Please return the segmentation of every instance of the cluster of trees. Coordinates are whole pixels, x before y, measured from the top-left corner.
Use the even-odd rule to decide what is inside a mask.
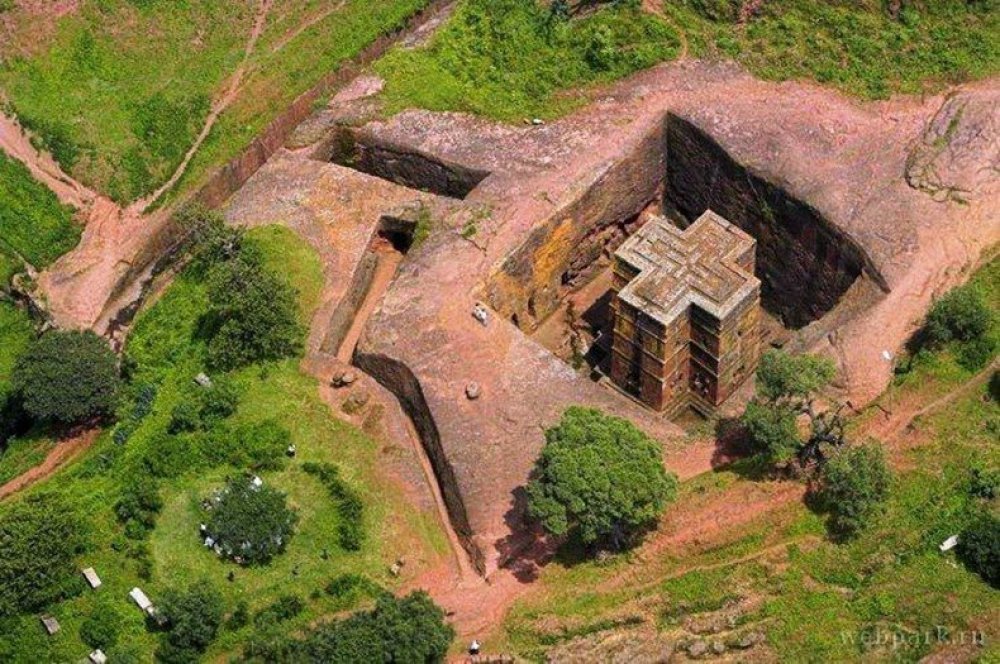
[[[829,359],[806,355],[793,355],[780,351],[768,351],[762,356],[757,373],[757,395],[748,405],[741,419],[754,452],[771,464],[789,470],[808,473],[813,483],[813,492],[818,501],[830,515],[829,526],[834,535],[849,537],[856,533],[879,512],[890,488],[891,476],[880,446],[876,443],[854,446],[847,446],[843,405],[832,405],[824,409],[817,405],[817,393],[835,377],[835,367]]]
[[[286,494],[266,485],[255,485],[249,477],[244,476],[229,480],[212,505],[207,524],[208,531],[225,556],[248,565],[266,564],[275,556],[284,551],[294,531],[298,516],[287,504]]]
[[[529,514],[540,522],[547,532],[558,537],[573,536],[589,547],[609,547],[616,550],[635,543],[640,536],[655,525],[664,508],[676,495],[677,479],[663,468],[661,446],[627,420],[607,415],[595,409],[571,407],[564,414],[559,424],[545,432],[546,442],[527,489]]]
[[[454,636],[454,630],[444,622],[444,613],[424,591],[416,591],[402,598],[397,598],[387,593],[378,597],[374,609],[356,613],[345,619],[317,627],[302,638],[277,637],[253,641],[244,652],[243,661],[276,664],[295,662],[336,662],[342,664],[367,664],[371,662],[443,662]]]

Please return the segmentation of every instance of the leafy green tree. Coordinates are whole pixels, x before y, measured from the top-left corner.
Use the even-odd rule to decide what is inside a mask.
[[[839,535],[849,537],[857,533],[877,514],[888,495],[891,479],[891,473],[886,463],[882,448],[878,443],[871,443],[865,445],[841,448],[834,453],[820,469],[820,498],[831,514],[830,529]]]
[[[786,464],[796,458],[802,467],[823,463],[830,447],[840,447],[844,442],[843,405],[820,411],[814,406],[816,393],[829,383],[835,375],[835,367],[830,359],[807,355],[793,355],[780,351],[767,351],[762,357],[757,372],[757,396],[748,406],[741,419],[756,452],[764,455],[773,464]],[[809,419],[809,435],[805,438],[798,432],[797,419],[803,415]]]
[[[285,494],[266,485],[256,486],[246,476],[229,481],[220,494],[219,499],[211,511],[207,526],[209,532],[225,555],[232,559],[238,558],[247,564],[266,564],[276,555],[283,552],[294,531],[297,515],[288,507]]]
[[[156,653],[158,660],[166,662],[183,662],[196,661],[199,653],[203,652],[215,638],[222,623],[224,612],[224,602],[221,594],[207,579],[192,584],[184,590],[171,589],[165,592],[159,608],[168,628]]]
[[[546,442],[536,466],[534,476],[527,488],[529,514],[540,521],[546,531],[558,537],[574,533],[587,545],[608,543],[617,550],[630,543],[644,531],[654,526],[665,505],[676,496],[676,478],[663,468],[661,447],[627,420],[606,415],[595,409],[571,407],[564,414],[561,423],[545,432]]]
[[[1000,589],[1000,518],[990,512],[984,511],[967,527],[960,534],[956,552],[960,560],[971,570],[978,574],[988,583],[995,588]]]
[[[827,358],[808,355],[792,355],[781,351],[774,350],[763,353],[757,371],[757,393],[768,402],[797,404],[801,402],[809,401],[816,392],[825,386],[834,378],[836,371],[834,364]]]
[[[66,424],[79,422],[98,416],[107,415],[113,411],[120,380],[115,356],[105,341],[92,332],[66,331],[50,331],[32,343],[19,359],[12,374],[12,384],[20,392],[26,411],[36,419]]]
[[[796,458],[802,443],[796,423],[796,414],[791,408],[766,405],[752,400],[747,406],[742,418],[742,422],[755,446],[756,450],[765,455],[771,464],[785,464]]]
[[[58,494],[28,495],[24,500],[12,504],[0,514],[0,617],[36,610],[53,601],[69,595],[79,587],[79,574],[74,562],[75,557],[84,550],[86,542],[86,532],[83,526],[84,518],[72,504]]]
[[[236,258],[219,263],[210,271],[207,286],[210,303],[209,319],[212,323],[213,330],[208,345],[208,357],[211,365],[222,370],[229,370],[257,362],[282,359],[297,354],[301,348],[304,332],[298,320],[298,307],[295,291],[265,267],[257,252],[246,244]]]
[[[81,624],[79,631],[81,639],[92,648],[99,648],[106,652],[117,643],[121,625],[121,615],[114,606],[106,602],[100,602]]]

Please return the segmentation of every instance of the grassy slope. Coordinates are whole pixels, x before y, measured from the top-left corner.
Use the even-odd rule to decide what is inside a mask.
[[[54,194],[35,180],[24,165],[0,153],[0,288],[6,285],[11,275],[19,269],[18,254],[41,270],[76,245],[80,238],[81,228],[73,221],[71,209],[59,203]]]
[[[377,72],[387,79],[386,98],[391,112],[414,106],[438,110],[461,110],[506,120],[518,120],[525,117],[549,117],[573,108],[581,100],[557,94],[562,90],[617,78],[676,56],[681,44],[673,27],[663,20],[634,9],[603,10],[587,18],[566,23],[550,21],[548,10],[529,0],[466,0],[426,48],[394,51],[376,65]]]
[[[54,28],[44,29],[22,15],[13,43],[0,47],[0,56],[15,56],[0,63],[0,85],[22,120],[47,139],[47,146],[66,169],[80,179],[124,203],[151,191],[173,172],[204,122],[210,100],[219,95],[229,74],[239,65],[257,3],[187,0],[182,7],[164,0],[83,0],[80,10],[62,17]],[[348,0],[342,6],[338,0],[284,0],[273,4],[239,100],[223,115],[185,182],[192,187],[210,170],[239,153],[278,112],[325,73],[426,4],[426,0],[392,0],[376,3]],[[334,7],[338,10],[286,43],[285,37],[308,19]]]
[[[133,385],[153,383],[159,386],[153,408],[122,450],[105,433],[84,460],[30,491],[55,490],[69,494],[90,515],[91,547],[79,564],[96,566],[106,586],[48,608],[64,626],[56,638],[43,637],[34,615],[0,622],[0,660],[47,661],[77,661],[87,650],[76,635],[80,624],[102,597],[119,609],[126,622],[120,640],[134,644],[144,662],[156,646],[156,637],[145,631],[140,614],[125,596],[130,588],[139,584],[154,600],[164,590],[204,576],[217,583],[231,611],[237,599],[245,599],[254,611],[282,594],[297,593],[308,603],[305,613],[287,624],[287,629],[296,629],[341,606],[325,594],[311,600],[308,596],[338,574],[358,571],[391,588],[395,581],[387,574],[387,563],[402,553],[413,558],[448,547],[431,511],[426,513],[408,504],[397,487],[385,483],[375,473],[380,446],[364,434],[332,417],[326,404],[319,399],[315,381],[299,372],[295,359],[266,368],[250,367],[231,376],[243,393],[235,420],[249,422],[272,416],[291,431],[299,456],[283,470],[261,474],[265,481],[288,492],[291,503],[300,511],[301,522],[285,553],[266,568],[244,569],[221,561],[200,545],[198,500],[221,483],[234,468],[195,468],[173,480],[164,480],[161,492],[165,505],[149,541],[153,562],[152,580],[140,580],[135,562],[119,549],[126,543],[112,512],[122,474],[166,426],[173,406],[201,367],[201,344],[194,339],[198,319],[206,306],[203,287],[194,279],[183,274],[157,303],[141,314],[129,342],[129,353],[138,363]],[[346,552],[337,546],[337,513],[318,481],[297,468],[308,459],[338,464],[346,481],[360,491],[365,505],[366,542],[360,552]],[[304,244],[286,229],[264,228],[250,234],[262,244],[270,262],[291,257],[300,262],[293,274],[304,306],[314,306],[322,276],[318,260]],[[251,626],[237,632],[223,631],[211,652],[218,656],[236,649],[252,634]],[[328,561],[319,557],[323,547],[331,552]],[[232,584],[225,579],[231,569],[237,576]]]
[[[937,549],[941,541],[958,531],[980,504],[967,494],[969,466],[976,461],[995,468],[1000,465],[997,431],[1000,427],[1000,404],[987,398],[984,385],[943,409],[918,420],[908,438],[886,512],[853,542],[838,545],[827,540],[822,518],[798,503],[765,514],[750,526],[733,529],[721,544],[659,555],[639,563],[621,555],[606,563],[550,564],[542,574],[543,591],[516,606],[506,621],[503,648],[537,659],[548,649],[573,637],[603,631],[630,621],[651,622],[661,631],[675,630],[688,615],[717,610],[734,598],[756,598],[761,602],[737,630],[761,630],[782,661],[857,661],[868,658],[916,660],[933,647],[913,635],[942,625],[953,633],[997,624],[1000,594]],[[888,409],[905,401],[928,403],[969,381],[973,374],[958,365],[950,349],[920,356],[881,400]],[[681,510],[752,481],[752,463],[744,463],[685,481],[674,510]],[[995,260],[973,278],[1000,314],[1000,260]],[[865,651],[860,638],[877,628],[904,641],[897,653]],[[628,580],[612,588],[599,585],[621,574]],[[864,417],[883,417],[881,410],[872,406]],[[994,640],[987,637],[993,657],[1000,655]]]
[[[775,0],[763,3],[763,14],[746,25],[738,24],[733,0],[665,0],[663,18],[653,18],[634,9],[607,9],[567,24],[553,24],[532,0],[465,0],[456,15],[425,49],[393,52],[376,67],[387,80],[386,93],[392,112],[413,106],[437,110],[464,110],[504,120],[558,115],[581,103],[583,98],[567,96],[565,90],[626,75],[636,69],[677,56],[680,35],[693,56],[734,58],[763,78],[779,80],[799,78],[813,79],[865,98],[882,98],[893,92],[915,93],[944,83],[991,75],[1000,69],[1000,11],[990,11],[992,0],[971,4],[939,0],[922,3],[920,11],[906,10],[899,20],[892,20],[877,1]],[[617,58],[601,58],[608,48],[618,52]]]
[[[226,76],[238,65],[251,22],[253,4],[189,0],[180,12],[175,3],[158,1],[137,3],[121,0],[81,3],[81,9],[62,18],[44,44],[22,44],[10,50],[17,56],[0,69],[0,86],[6,91],[20,119],[47,140],[46,146],[70,173],[121,201],[132,200],[164,180],[178,163],[200,127],[210,100]]]
[[[279,26],[271,27],[259,46],[254,69],[245,81],[243,92],[233,105],[224,113],[195,158],[177,190],[183,192],[202,180],[213,168],[236,156],[283,110],[297,97],[312,87],[322,76],[356,55],[377,38],[402,26],[408,18],[428,4],[429,0],[390,0],[375,2],[364,0],[345,0],[342,7],[286,42]],[[333,3],[328,1],[314,4],[328,6]]]

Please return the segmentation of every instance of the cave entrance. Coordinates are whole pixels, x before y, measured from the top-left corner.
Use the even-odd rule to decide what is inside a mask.
[[[339,304],[332,317],[328,335],[323,342],[323,349],[328,352],[335,352],[338,360],[347,363],[352,361],[355,348],[368,320],[392,282],[403,260],[413,243],[416,223],[412,220],[384,215],[380,220],[366,251],[355,272],[348,294]]]
[[[338,130],[325,155],[326,160],[405,187],[455,199],[465,199],[491,172],[448,162],[414,149],[395,146],[364,134],[358,129],[343,127]]]

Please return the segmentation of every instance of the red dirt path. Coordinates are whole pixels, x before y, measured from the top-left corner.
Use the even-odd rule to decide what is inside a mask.
[[[101,429],[94,428],[86,430],[69,438],[59,441],[46,457],[43,462],[9,481],[0,487],[0,500],[5,498],[35,483],[48,477],[72,460],[78,457],[91,446],[96,439]]]

